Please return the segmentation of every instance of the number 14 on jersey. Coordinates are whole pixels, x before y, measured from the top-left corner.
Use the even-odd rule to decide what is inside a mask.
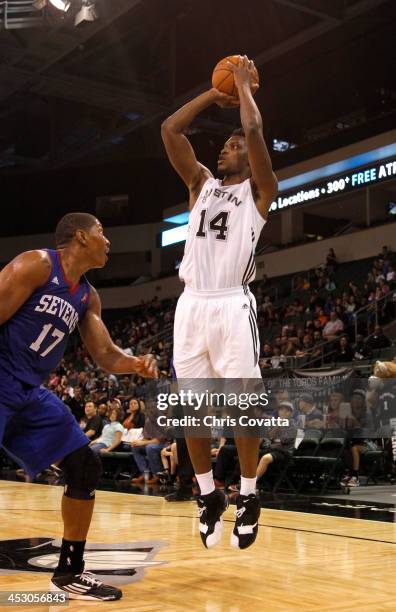
[[[208,230],[216,232],[215,240],[221,240],[225,241],[227,238],[227,234],[229,227],[227,224],[228,218],[230,213],[227,211],[221,211],[214,216],[208,223]],[[206,238],[207,234],[205,230],[206,222],[207,209],[202,209],[201,214],[200,223],[198,231],[196,234],[197,237]]]

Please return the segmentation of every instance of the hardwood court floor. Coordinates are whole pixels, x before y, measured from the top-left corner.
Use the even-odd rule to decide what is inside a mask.
[[[196,509],[194,502],[170,503],[159,497],[138,496],[99,491],[89,541],[109,543],[155,540],[167,543],[154,558],[168,563],[146,569],[142,580],[124,587],[124,599],[111,603],[70,602],[70,607],[40,607],[36,610],[66,611],[82,611],[94,606],[107,610],[143,612],[238,612],[317,611],[326,612],[359,610],[364,611],[396,610],[396,524],[390,523],[263,509],[261,513],[261,526],[256,544],[246,551],[234,551],[228,544],[233,518],[233,506],[227,510],[224,540],[216,549],[206,550],[201,544],[197,528]],[[58,487],[0,481],[1,524],[0,540],[46,536],[61,537],[62,531],[59,510],[62,489]],[[49,578],[41,574],[14,574],[0,575],[0,590],[47,590]],[[15,609],[23,611],[36,609],[24,606]]]

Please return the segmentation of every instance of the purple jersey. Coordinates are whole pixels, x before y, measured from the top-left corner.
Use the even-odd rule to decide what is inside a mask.
[[[72,286],[65,276],[58,252],[47,249],[52,265],[52,270],[46,283],[42,286],[36,289],[10,320],[0,327],[0,368],[10,373],[16,378],[27,384],[38,387],[58,365],[63,356],[69,336],[85,315],[89,300],[90,286],[84,276],[77,285]]]

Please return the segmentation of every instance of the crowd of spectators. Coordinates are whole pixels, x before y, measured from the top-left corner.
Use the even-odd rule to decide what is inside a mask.
[[[329,362],[348,362],[371,358],[374,349],[390,347],[391,342],[383,333],[381,324],[387,323],[395,316],[395,303],[393,299],[383,300],[377,304],[376,301],[387,296],[391,298],[396,287],[395,256],[387,247],[383,247],[382,251],[374,261],[365,281],[360,285],[350,278],[344,283],[339,282],[339,265],[333,248],[329,250],[325,263],[313,270],[310,276],[298,276],[294,279],[292,296],[281,303],[273,302],[270,296],[272,287],[267,277],[256,287],[258,324],[261,341],[260,366],[262,370],[286,367],[289,357],[300,358],[298,365],[302,368],[307,362],[313,368]],[[357,314],[362,309],[364,316]],[[279,333],[272,335],[275,328]]]
[[[263,434],[261,441],[259,462],[257,468],[258,483],[264,478],[271,464],[284,465],[291,459],[307,432],[316,431],[319,436],[328,435],[332,432],[339,437],[345,436],[345,442],[340,460],[340,470],[345,474],[341,481],[342,486],[359,486],[359,476],[362,456],[368,451],[374,450],[382,455],[381,470],[390,474],[395,473],[391,436],[392,429],[390,421],[396,417],[396,383],[390,380],[386,386],[342,389],[335,388],[325,397],[308,392],[299,392],[295,387],[293,390],[281,389],[275,393],[275,406],[267,414],[289,420],[289,427],[276,426],[268,428]],[[237,449],[231,432],[226,431],[221,439],[214,467],[215,482],[219,488],[226,487],[231,490],[237,490],[240,477]]]

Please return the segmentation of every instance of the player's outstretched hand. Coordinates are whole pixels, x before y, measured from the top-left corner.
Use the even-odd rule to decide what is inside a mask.
[[[138,362],[137,364],[136,373],[143,377],[150,378],[158,378],[158,373],[157,362],[155,356],[151,354],[148,354],[137,358]]]
[[[234,108],[240,105],[239,98],[228,95],[214,88],[213,87],[212,91],[214,95],[214,101],[219,107],[224,108]]]
[[[233,72],[234,80],[236,86],[238,90],[246,84],[250,86],[253,96],[259,87],[257,80],[257,71],[253,61],[249,59],[246,55],[239,57],[238,64],[235,64],[229,61],[228,60],[228,65],[229,69]]]

